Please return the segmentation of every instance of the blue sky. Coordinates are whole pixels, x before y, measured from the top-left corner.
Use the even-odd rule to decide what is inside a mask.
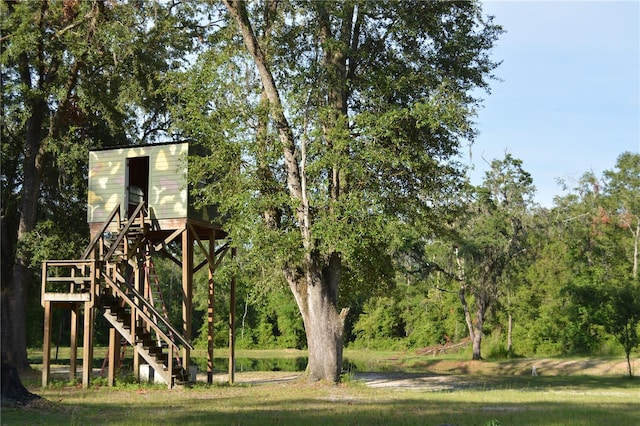
[[[479,135],[471,149],[473,155],[464,159],[475,166],[470,175],[474,184],[479,184],[492,159],[503,159],[505,151],[522,160],[524,169],[532,175],[537,191],[537,202],[551,208],[554,196],[564,194],[556,179],[563,179],[571,188],[586,171],[592,171],[600,176],[603,170],[614,168],[617,157],[624,151],[640,152],[640,1],[631,1],[484,1],[484,14],[495,15],[495,21],[505,29],[493,52],[493,59],[504,61],[495,73],[502,81],[493,81],[491,95],[485,95],[485,100],[476,120]]]

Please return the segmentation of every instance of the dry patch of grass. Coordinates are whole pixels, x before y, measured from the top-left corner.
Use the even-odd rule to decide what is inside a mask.
[[[575,375],[614,376],[623,376],[627,374],[627,367],[626,360],[622,359],[580,358],[563,359],[553,358],[519,359],[500,361],[477,361],[437,359],[430,360],[422,358],[406,363],[406,368],[413,371],[422,370],[435,373],[450,374],[495,375],[531,375],[534,365],[538,375],[558,376]],[[640,367],[640,362],[635,363]]]

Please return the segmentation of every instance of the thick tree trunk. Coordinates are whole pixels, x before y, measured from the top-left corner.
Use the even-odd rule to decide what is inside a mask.
[[[293,202],[299,206],[295,212],[305,254],[303,265],[291,265],[284,273],[303,317],[309,351],[309,360],[308,371],[310,380],[324,380],[336,383],[339,379],[342,365],[343,323],[344,316],[337,314],[337,298],[341,267],[340,256],[335,253],[325,260],[315,250],[311,231],[312,217],[306,192],[306,185],[303,166],[299,166],[296,151],[296,142],[290,125],[285,115],[279,92],[265,54],[260,45],[249,20],[245,2],[241,1],[224,0],[225,5],[236,22],[248,51],[252,55],[260,76],[263,88],[263,95],[269,100],[271,117],[279,134],[286,173],[287,190]],[[275,212],[266,212],[265,219],[268,224],[276,220]]]
[[[481,351],[481,347],[483,332],[482,333],[483,325],[483,320],[479,312],[478,317],[474,325],[475,329],[472,341],[472,360],[482,360]]]
[[[17,237],[19,243],[27,234],[36,228],[37,217],[37,210],[43,163],[44,152],[42,144],[42,126],[47,109],[46,102],[37,100],[32,106],[31,115],[27,123],[25,154],[23,165],[23,184],[21,193],[20,214]],[[28,295],[33,279],[32,273],[29,267],[29,260],[24,253],[17,250],[12,276],[8,283],[3,283],[6,287],[3,291],[8,309],[8,316],[10,320],[10,346],[3,349],[9,363],[13,365],[19,372],[29,369],[27,354],[26,316]]]
[[[325,294],[324,286],[316,284],[310,287],[308,295],[309,316],[310,320],[306,329],[309,359],[307,371],[311,381],[323,380],[334,383],[339,382],[342,366],[343,334],[343,323],[337,312],[336,307]]]
[[[28,391],[21,382],[17,369],[3,360],[0,373],[1,383],[1,399],[4,405],[5,402],[13,405],[24,406],[28,405],[32,401],[41,399],[41,397]]]
[[[2,268],[0,270],[1,277],[0,282],[1,291],[0,296],[0,304],[1,324],[0,329],[1,337],[0,346],[3,352],[3,358],[12,363],[12,328],[11,317],[9,314],[9,297],[11,288],[9,283],[13,281],[12,276],[13,268],[9,265],[13,265],[15,258],[13,251],[16,238],[16,228],[10,223],[10,219],[6,216],[0,217],[0,229],[1,241],[0,245],[1,261]]]
[[[9,319],[9,334],[10,342],[8,347],[2,347],[9,362],[20,372],[26,371],[30,368],[27,356],[26,316],[27,296],[32,276],[29,269],[25,266],[23,259],[18,259],[15,264],[13,275],[13,282],[4,298],[8,312],[8,318],[3,315],[4,320]]]
[[[9,312],[9,293],[8,286],[6,289],[3,281],[2,291],[0,297],[0,305],[1,325],[0,329],[1,337],[1,341],[2,357],[12,364],[12,359],[16,357],[14,354],[15,350],[12,341],[13,328]]]
[[[341,270],[341,260],[337,254],[333,254],[323,269],[320,260],[317,256],[307,256],[305,268],[308,271],[304,275],[294,274],[295,268],[284,272],[303,318],[307,340],[309,359],[307,369],[308,376],[310,381],[316,381],[321,380],[333,383],[339,382],[342,368],[343,338],[344,320],[348,310],[344,310],[338,315],[336,302]]]
[[[57,71],[58,64],[52,64],[46,72],[44,66],[32,69],[27,54],[23,53],[18,59],[21,82],[27,87],[31,88],[36,77],[39,95],[28,97],[25,101],[29,115],[26,122],[23,167],[23,179],[20,196],[19,215],[15,261],[12,266],[12,273],[9,281],[3,284],[3,308],[8,308],[8,318],[2,315],[3,327],[8,325],[10,341],[8,348],[3,346],[3,352],[7,358],[8,363],[12,364],[19,372],[29,369],[27,354],[26,316],[28,295],[33,279],[29,264],[28,254],[21,252],[19,244],[24,238],[26,234],[34,230],[37,222],[37,210],[40,193],[40,184],[43,168],[44,150],[43,141],[47,133],[44,124],[49,115],[49,108],[43,89]],[[38,19],[41,26],[47,12],[48,4],[43,4]],[[38,45],[38,55],[46,56],[39,50],[42,46]],[[55,129],[50,128],[48,133],[52,135]],[[4,323],[8,319],[8,324]]]

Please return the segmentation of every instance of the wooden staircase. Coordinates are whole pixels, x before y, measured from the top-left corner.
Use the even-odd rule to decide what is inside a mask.
[[[141,202],[128,220],[120,221],[120,206],[116,207],[93,238],[80,260],[72,261],[47,261],[43,263],[42,300],[63,300],[72,302],[83,301],[86,307],[97,307],[109,323],[137,352],[171,388],[176,384],[188,382],[188,373],[182,366],[178,355],[182,348],[194,349],[189,342],[170,324],[165,315],[156,308],[153,303],[138,290],[128,277],[138,270],[139,277],[150,242],[145,237],[151,225],[144,215],[144,202]]]
[[[129,344],[136,347],[138,353],[163,379],[167,383],[185,383],[189,381],[188,373],[182,366],[177,356],[177,345],[173,342],[168,342],[171,338],[165,334],[157,336],[160,325],[148,326],[143,316],[132,328],[132,315],[128,300],[106,293],[100,297],[99,304],[105,318],[120,334]],[[172,362],[168,363],[169,358]]]

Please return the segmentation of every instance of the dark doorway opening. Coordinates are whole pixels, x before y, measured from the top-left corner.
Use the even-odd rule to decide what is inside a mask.
[[[127,163],[126,201],[127,207],[127,216],[130,217],[140,202],[144,200],[146,206],[148,206],[149,178],[149,156],[142,157],[128,158]]]

